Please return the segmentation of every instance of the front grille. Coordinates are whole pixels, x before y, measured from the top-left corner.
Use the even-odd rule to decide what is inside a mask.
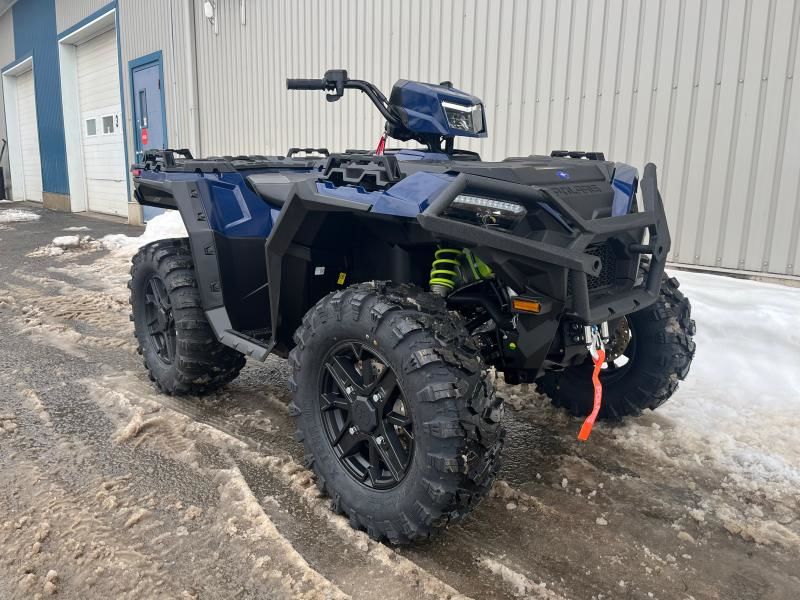
[[[606,242],[587,247],[586,253],[597,257],[601,260],[602,264],[601,272],[597,276],[589,275],[586,277],[589,291],[611,286],[615,283],[617,263],[616,257],[610,243]]]
[[[616,282],[617,260],[614,252],[609,242],[591,245],[586,248],[585,252],[591,255],[598,257],[602,263],[601,272],[598,276],[587,275],[587,285],[590,292],[595,290],[602,289],[612,286]],[[572,298],[573,294],[572,280],[568,278],[567,285],[567,296]]]

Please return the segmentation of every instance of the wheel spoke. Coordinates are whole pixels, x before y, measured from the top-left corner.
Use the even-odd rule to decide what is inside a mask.
[[[405,463],[407,459],[407,454],[394,431],[386,430],[382,437],[383,439],[381,444],[374,444],[379,456],[381,460],[390,471],[395,481],[399,481],[403,478]]]
[[[410,416],[402,414],[396,411],[392,411],[387,415],[386,420],[387,423],[396,426],[406,429],[408,427],[412,424],[412,420]]]
[[[378,485],[381,471],[379,451],[374,443],[370,443],[369,448],[369,466],[367,470],[370,479],[373,485],[374,486]]]
[[[377,393],[380,395],[382,404],[386,405],[387,401],[390,400],[397,388],[397,379],[395,374],[392,369],[386,367],[380,375],[368,388],[367,393],[370,394]]]
[[[339,445],[342,440],[346,434],[350,435],[348,430],[351,425],[351,423],[349,416],[345,421],[338,433],[333,439],[332,443],[334,447],[335,446]]]
[[[354,360],[357,362],[361,361],[363,356],[363,347],[359,344],[354,343],[350,343],[349,348],[352,353]]]
[[[170,363],[174,360],[175,350],[175,339],[174,334],[169,331],[164,333],[164,346],[165,356]]]
[[[327,411],[336,408],[344,410],[349,410],[351,405],[350,401],[346,398],[333,393],[326,393],[321,395],[321,407],[322,411]]]
[[[375,366],[376,362],[374,359],[361,360],[361,377],[365,390],[371,390],[376,380]]]
[[[343,395],[349,398],[359,394],[363,395],[363,386],[358,382],[359,376],[352,363],[338,356],[334,356],[326,363],[326,367],[340,389]],[[347,388],[352,389],[348,394]]]
[[[150,286],[154,297],[160,309],[165,310],[165,311],[170,309],[171,305],[168,297],[164,290],[162,290],[162,286],[161,282],[151,278],[150,282]]]
[[[339,440],[337,443],[341,451],[343,458],[351,456],[357,451],[359,447],[365,440],[362,438],[352,434],[349,431],[349,422],[348,422],[337,437]]]

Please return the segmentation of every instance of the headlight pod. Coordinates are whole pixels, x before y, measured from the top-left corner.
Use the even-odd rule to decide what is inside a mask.
[[[477,225],[510,229],[527,215],[527,211],[524,206],[517,203],[478,196],[462,194],[456,197],[444,213],[449,217],[470,222]]]
[[[471,133],[481,133],[484,129],[482,104],[468,105],[463,105],[443,100],[442,105],[449,127],[455,130]]]

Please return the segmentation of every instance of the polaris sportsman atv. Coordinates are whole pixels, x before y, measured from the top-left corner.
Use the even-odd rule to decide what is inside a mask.
[[[289,90],[326,90],[328,101],[339,101],[347,88],[365,92],[387,122],[377,150],[331,154],[325,149],[291,149],[286,156],[230,156],[195,159],[187,149],[148,152],[132,167],[136,200],[145,205],[179,210],[190,237],[151,242],[133,258],[130,286],[135,332],[146,369],[160,390],[169,394],[203,394],[234,380],[248,356],[263,362],[271,352],[289,359],[293,400],[289,407],[318,485],[332,500],[332,507],[373,537],[399,543],[428,538],[464,517],[487,494],[498,469],[504,435],[502,399],[495,395],[493,372],[503,373],[507,385],[533,382],[558,405],[587,418],[579,437],[585,440],[595,418],[617,418],[660,406],[687,375],[694,352],[690,303],[664,271],[670,237],[653,164],[646,165],[641,180],[633,167],[608,161],[598,152],[564,152],[484,163],[477,154],[454,148],[455,137],[486,137],[487,127],[482,101],[445,83],[437,85],[399,80],[388,99],[373,85],[335,69],[320,79],[288,79]],[[421,149],[385,149],[386,138],[421,143]]]

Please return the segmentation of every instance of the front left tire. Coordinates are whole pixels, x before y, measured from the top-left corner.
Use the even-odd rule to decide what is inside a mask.
[[[502,407],[481,359],[459,316],[448,311],[440,298],[411,286],[372,283],[355,285],[328,295],[309,311],[295,334],[296,347],[290,353],[292,400],[290,411],[297,421],[298,439],[303,442],[309,467],[315,472],[318,487],[332,499],[333,510],[347,515],[352,526],[366,531],[374,539],[403,543],[430,538],[469,513],[489,491],[498,469],[504,433],[501,423]]]

